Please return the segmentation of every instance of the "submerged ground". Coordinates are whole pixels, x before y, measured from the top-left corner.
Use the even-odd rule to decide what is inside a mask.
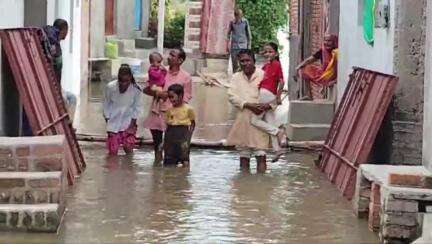
[[[155,167],[152,163],[152,154],[150,149],[144,148],[136,151],[133,157],[120,156],[116,158],[106,159],[104,145],[87,143],[83,147],[88,167],[84,173],[67,195],[67,212],[58,237],[52,234],[4,233],[0,234],[0,243],[377,243],[376,235],[368,231],[366,221],[354,217],[351,206],[312,164],[316,155],[304,153],[290,153],[279,163],[271,164],[267,173],[263,175],[256,175],[254,169],[249,173],[242,173],[238,170],[237,155],[233,151],[203,150],[193,150],[191,157],[192,165],[190,171],[184,169]]]

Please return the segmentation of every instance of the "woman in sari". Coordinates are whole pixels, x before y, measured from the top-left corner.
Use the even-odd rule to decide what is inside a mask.
[[[307,91],[308,94],[301,100],[312,99],[311,82],[321,87],[329,87],[335,84],[337,77],[338,44],[338,37],[335,35],[325,35],[324,40],[323,47],[311,56],[298,65],[296,69],[299,76],[305,80],[308,86]],[[320,64],[316,64],[315,61],[320,61]]]

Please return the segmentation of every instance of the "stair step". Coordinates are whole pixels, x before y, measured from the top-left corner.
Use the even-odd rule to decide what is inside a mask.
[[[139,48],[150,49],[155,48],[157,46],[157,42],[155,38],[147,37],[143,37],[141,38],[136,38],[135,41],[135,48]]]
[[[290,102],[289,119],[289,123],[294,124],[305,124],[309,123],[326,124],[331,124],[334,116],[334,103],[330,101],[324,101],[326,100],[318,101],[302,101],[294,100]]]
[[[287,134],[290,141],[324,141],[326,138],[331,126],[330,124],[289,124],[287,127]]]
[[[62,175],[62,172],[0,172],[0,204],[29,204],[52,203],[64,204],[64,193],[63,189],[65,185],[65,179]]]
[[[58,204],[34,204],[30,205],[24,204],[4,204],[0,206],[0,230],[5,231],[20,231],[43,232],[57,232],[59,226],[64,212],[64,207]]]

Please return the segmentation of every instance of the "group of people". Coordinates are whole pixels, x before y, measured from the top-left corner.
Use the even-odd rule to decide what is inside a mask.
[[[143,124],[152,134],[155,156],[155,163],[160,163],[185,167],[189,166],[190,143],[195,126],[195,113],[193,109],[188,103],[192,97],[192,91],[191,76],[180,67],[187,57],[183,49],[172,49],[167,58],[168,68],[163,67],[163,56],[156,52],[149,55],[150,66],[148,72],[148,81],[146,87],[142,88],[137,85],[130,67],[124,63],[119,69],[117,80],[111,82],[106,86],[103,110],[104,117],[107,123],[107,147],[110,155],[117,155],[121,145],[126,153],[131,153],[136,142],[137,120],[142,109],[141,102],[141,95],[144,94],[153,97],[151,107]],[[278,46],[274,43],[269,43],[263,46],[267,61],[262,70],[255,67],[255,54],[249,49],[241,49],[238,54],[241,71],[234,74],[229,91],[230,100],[240,111],[227,139],[227,144],[237,146],[240,150],[242,168],[248,168],[248,160],[253,153],[259,157],[259,171],[265,171],[266,167],[265,151],[271,146],[276,153],[272,161],[277,161],[283,152],[285,133],[283,129],[276,125],[274,110],[281,102],[283,83],[282,69],[278,57]]]
[[[122,145],[126,153],[131,153],[135,143],[135,138],[137,130],[137,120],[142,110],[140,100],[142,94],[150,96],[154,99],[142,127],[150,130],[153,140],[155,164],[174,165],[186,167],[190,165],[189,157],[191,140],[195,127],[195,113],[192,107],[188,104],[192,97],[192,80],[190,75],[180,67],[186,59],[186,54],[182,48],[171,50],[167,58],[168,68],[163,67],[163,55],[156,52],[149,55],[150,67],[148,71],[148,81],[146,87],[142,88],[137,85],[130,67],[124,64],[119,69],[117,80],[109,83],[106,88],[103,113],[107,124],[107,146],[110,155],[117,155],[119,149]],[[227,137],[226,144],[235,146],[240,153],[240,169],[249,170],[251,157],[255,155],[257,162],[257,172],[265,172],[267,168],[266,152],[270,149],[274,150],[272,161],[276,163],[283,154],[287,139],[283,125],[277,123],[275,109],[282,104],[282,94],[284,86],[283,74],[278,52],[278,44],[270,42],[262,46],[263,54],[266,60],[261,70],[256,67],[255,55],[251,48],[251,33],[249,23],[243,18],[241,10],[235,9],[235,20],[230,21],[228,50],[231,54],[234,73],[228,91],[230,101],[238,110],[236,119]],[[337,63],[337,39],[333,36],[326,36],[323,48],[298,66],[298,73],[308,81],[328,85],[335,79]],[[321,60],[321,65],[314,65],[316,60]]]

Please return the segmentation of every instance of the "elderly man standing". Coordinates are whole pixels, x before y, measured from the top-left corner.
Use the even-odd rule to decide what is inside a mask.
[[[265,150],[269,148],[270,142],[270,136],[258,129],[250,123],[252,114],[260,114],[265,110],[269,109],[269,106],[265,104],[258,104],[258,97],[259,85],[264,76],[263,70],[255,68],[255,60],[254,53],[250,50],[244,49],[239,51],[238,58],[241,67],[241,71],[233,75],[230,88],[228,90],[230,102],[239,109],[236,119],[228,136],[227,140],[227,144],[236,146],[240,153],[240,168],[247,171],[250,169],[250,158],[255,155],[257,162],[257,173],[263,173],[267,170],[266,159],[266,154]]]
[[[237,8],[234,13],[235,20],[230,22],[228,34],[228,42],[227,49],[231,56],[232,61],[233,73],[237,72],[239,68],[238,63],[238,54],[241,49],[251,49],[252,37],[250,27],[248,20],[244,18],[242,10]]]

